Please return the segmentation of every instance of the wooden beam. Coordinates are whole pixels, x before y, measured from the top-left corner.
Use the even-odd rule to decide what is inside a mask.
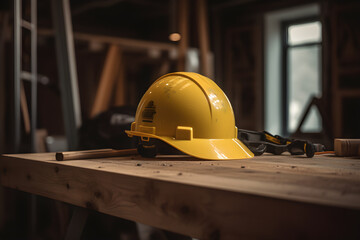
[[[6,116],[7,111],[6,110],[6,91],[5,86],[7,69],[6,64],[8,60],[6,60],[6,49],[5,47],[7,39],[9,35],[9,12],[0,12],[0,153],[3,153],[7,151],[5,146],[6,146]],[[5,222],[9,220],[6,214],[4,200],[6,194],[4,194],[4,188],[0,188],[0,229],[4,229]]]
[[[210,64],[210,57],[209,55],[210,51],[209,47],[210,43],[209,44],[208,22],[208,18],[207,5],[206,0],[196,0],[197,10],[198,10],[197,19],[198,34],[200,53],[200,72],[204,75],[208,77],[212,78],[211,74],[212,70]]]
[[[212,17],[213,18],[212,25],[212,36],[214,48],[214,57],[215,55],[214,62],[215,67],[214,71],[214,75],[213,79],[221,88],[223,85],[223,80],[224,76],[223,71],[223,65],[224,55],[222,49],[223,49],[223,45],[222,43],[223,39],[221,33],[222,35],[221,19],[220,14],[218,11],[214,11]]]
[[[178,1],[179,5],[179,12],[178,16],[179,30],[180,35],[181,33],[181,38],[179,42],[178,55],[178,62],[177,71],[186,71],[186,57],[188,49],[189,41],[189,36],[188,31],[189,31],[188,27],[189,19],[189,1],[187,0],[180,0]]]
[[[74,44],[73,32],[70,5],[70,0],[64,0],[60,1],[56,0],[51,0],[53,26],[55,30],[55,36],[56,50],[58,73],[62,106],[62,112],[65,128],[65,132],[67,140],[67,146],[68,150],[74,150],[78,148],[79,144],[79,136],[78,131],[82,124],[81,106],[80,101],[77,69]]]
[[[6,120],[5,122],[6,114],[6,104],[5,91],[6,93],[5,85],[6,73],[8,70],[6,66],[7,59],[6,61],[5,59],[5,55],[6,57],[5,50],[5,45],[7,38],[9,34],[8,27],[9,29],[9,13],[1,12],[0,13],[0,24],[1,22],[0,29],[0,73],[0,153],[4,152],[5,150],[5,140],[6,130],[5,132],[6,126],[5,127]],[[2,219],[0,216],[0,228],[1,226]]]
[[[28,134],[30,133],[30,119],[28,107],[25,91],[23,82],[21,80],[20,87],[20,95],[21,109],[23,117],[24,125],[25,132]]]
[[[126,69],[124,65],[124,60],[122,48],[121,50],[120,48],[118,52],[119,56],[119,65],[117,66],[118,70],[118,74],[116,80],[115,103],[114,101],[114,105],[116,106],[122,106],[126,105],[126,88],[125,73]]]
[[[115,80],[118,72],[119,60],[120,60],[119,55],[119,46],[115,45],[111,45],[109,48],[104,65],[95,99],[94,102],[91,114],[91,117],[94,117],[100,113],[108,109],[115,84]]]
[[[47,152],[46,143],[46,138],[48,135],[48,133],[46,129],[38,129],[37,128],[35,137],[36,139],[36,152],[40,153],[45,152]]]
[[[158,68],[154,69],[151,79],[154,81],[158,78],[170,72],[171,61],[169,57],[169,53],[167,52],[162,52],[162,56],[160,59],[160,64]]]
[[[175,44],[159,42],[141,40],[125,38],[109,36],[91,34],[76,32],[74,34],[75,41],[76,40],[94,42],[104,43],[121,46],[125,51],[125,49],[138,50],[147,50],[151,49],[166,50],[168,51],[173,50],[178,50]],[[53,36],[53,31],[50,29],[38,29],[38,34],[44,36]]]
[[[169,73],[170,67],[170,59],[166,58],[168,59],[163,59],[163,63],[162,61],[160,68],[159,66],[159,70],[157,74],[157,77],[160,77],[168,73]]]

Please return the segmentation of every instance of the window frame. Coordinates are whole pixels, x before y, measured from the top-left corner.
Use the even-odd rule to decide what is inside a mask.
[[[320,76],[319,80],[322,84],[323,64],[323,59],[322,55],[323,47],[323,35],[320,42],[300,43],[301,44],[289,45],[288,42],[288,28],[293,25],[299,25],[314,22],[321,22],[321,28],[323,28],[323,24],[319,16],[309,16],[311,17],[300,18],[291,20],[283,21],[281,23],[281,38],[282,60],[281,62],[282,64],[281,74],[282,78],[281,82],[282,84],[281,91],[282,95],[281,98],[282,102],[281,106],[282,112],[282,120],[281,131],[284,136],[289,136],[295,132],[288,131],[289,119],[289,106],[288,95],[289,97],[288,88],[289,82],[288,75],[289,71],[288,58],[288,51],[290,48],[294,48],[310,46],[320,46],[321,51],[320,56],[321,66],[319,70]],[[322,85],[321,92],[323,92],[323,83]],[[321,29],[321,36],[323,32]]]

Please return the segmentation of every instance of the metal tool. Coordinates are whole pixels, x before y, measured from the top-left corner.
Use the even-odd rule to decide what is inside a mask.
[[[266,152],[278,155],[282,154],[284,152],[289,152],[293,155],[301,155],[306,154],[306,156],[310,158],[314,156],[315,152],[320,152],[324,151],[324,146],[320,144],[314,144],[308,141],[295,139],[285,138],[278,135],[273,135],[265,131],[261,132],[238,129],[238,138],[253,152],[255,156],[259,156]]]

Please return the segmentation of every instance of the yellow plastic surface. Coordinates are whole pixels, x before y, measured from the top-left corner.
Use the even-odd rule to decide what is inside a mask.
[[[197,73],[181,72],[175,72],[161,77],[154,82],[144,95],[139,104],[136,112],[135,121],[132,125],[130,131],[126,131],[129,136],[136,136],[160,139],[183,152],[192,156],[204,159],[240,159],[253,157],[253,153],[242,143],[237,139],[234,114],[230,103],[223,91],[211,80]],[[151,129],[155,131],[148,131]]]
[[[193,131],[192,127],[188,127],[178,126],[176,130],[176,132],[175,139],[178,140],[192,140],[193,138]]]

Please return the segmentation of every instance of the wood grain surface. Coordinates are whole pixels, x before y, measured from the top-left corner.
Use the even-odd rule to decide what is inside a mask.
[[[136,156],[64,161],[56,161],[54,152],[43,154],[22,154],[1,156],[0,165],[1,183],[5,186],[51,198],[111,215],[135,221],[202,239],[276,238],[333,238],[359,239],[360,207],[360,159],[321,156],[316,156],[310,159],[305,157],[284,155],[280,156],[267,155],[245,160],[219,161],[205,161],[185,156],[162,156],[152,159],[146,159]]]

